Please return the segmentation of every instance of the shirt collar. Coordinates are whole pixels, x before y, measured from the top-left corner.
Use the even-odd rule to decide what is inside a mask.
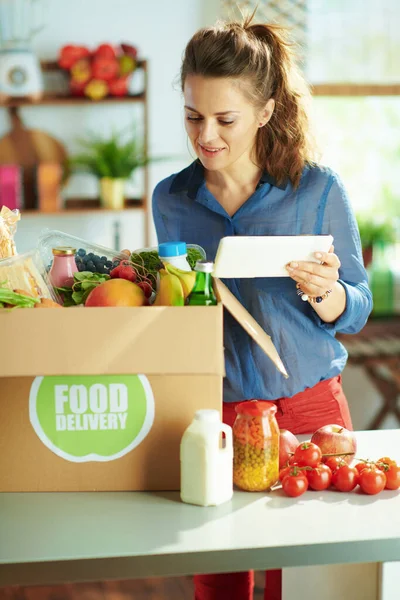
[[[169,192],[173,194],[187,191],[189,198],[195,200],[199,189],[204,181],[204,168],[201,162],[197,159],[188,167],[176,175],[173,180]],[[274,177],[264,170],[260,178],[257,188],[259,188],[262,184],[267,183],[282,190],[286,189],[288,181],[284,181],[283,183],[278,185]]]

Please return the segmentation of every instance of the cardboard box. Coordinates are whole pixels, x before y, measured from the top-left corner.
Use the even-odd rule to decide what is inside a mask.
[[[182,434],[192,419],[195,411],[202,408],[222,409],[222,383],[224,372],[223,336],[223,305],[213,307],[74,308],[38,310],[32,309],[0,310],[0,328],[2,336],[0,351],[0,492],[52,491],[179,490],[179,447]],[[222,302],[258,342],[285,375],[285,370],[270,339],[222,283],[215,280]]]

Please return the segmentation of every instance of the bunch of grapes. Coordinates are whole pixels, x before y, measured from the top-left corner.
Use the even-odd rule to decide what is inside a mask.
[[[91,252],[87,253],[83,248],[79,249],[75,255],[75,259],[77,267],[79,272],[86,271],[94,273],[105,274],[109,275],[112,270],[119,265],[120,259],[110,260],[105,256],[99,256]]]

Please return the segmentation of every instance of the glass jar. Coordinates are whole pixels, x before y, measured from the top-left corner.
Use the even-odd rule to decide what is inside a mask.
[[[245,491],[266,491],[278,481],[279,475],[279,427],[275,417],[277,406],[272,402],[257,400],[251,400],[240,403],[236,407],[237,416],[233,428],[233,446],[234,450],[233,481],[236,486]]]
[[[66,287],[72,287],[74,280],[74,273],[78,272],[78,270],[75,259],[76,249],[71,247],[56,247],[52,249],[53,261],[49,274],[49,278],[52,285],[57,288]]]

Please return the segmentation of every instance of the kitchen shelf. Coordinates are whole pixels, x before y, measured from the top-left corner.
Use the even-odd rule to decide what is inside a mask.
[[[108,213],[118,213],[127,210],[143,210],[145,203],[145,198],[126,198],[124,208],[120,209],[115,209],[105,208],[101,206],[100,199],[90,198],[67,198],[63,207],[57,210],[49,211],[43,211],[39,209],[27,210],[22,210],[24,216],[28,215],[31,216],[47,214],[46,215],[62,214],[64,215],[79,214]]]
[[[137,68],[143,70],[143,92],[135,95],[121,96],[108,96],[99,100],[95,100],[82,96],[73,96],[67,93],[47,92],[40,99],[24,98],[11,98],[0,104],[0,109],[3,108],[9,111],[10,115],[19,108],[29,107],[52,106],[58,107],[69,106],[82,106],[93,107],[99,105],[107,105],[114,106],[118,104],[139,103],[143,105],[143,113],[144,135],[143,145],[145,154],[148,155],[148,65],[146,60],[137,60]],[[124,210],[141,210],[144,214],[144,246],[148,246],[150,237],[149,224],[148,199],[149,191],[149,176],[148,165],[143,167],[144,179],[143,198],[130,198],[125,200],[125,207],[120,210],[109,209],[101,207],[100,200],[95,200],[88,198],[70,198],[65,201],[65,206],[59,210],[49,211],[42,211],[38,209],[28,209],[23,211],[23,216],[57,215],[112,213],[116,214]],[[56,61],[42,61],[41,66],[43,73],[60,75],[61,79],[68,76],[67,72],[60,69]]]
[[[311,85],[311,91],[314,96],[396,96],[400,95],[400,83],[396,84],[392,84],[352,83],[321,83],[319,84]]]
[[[145,101],[145,95],[143,92],[142,94],[117,97],[106,97],[100,100],[93,100],[89,98],[81,96],[72,96],[60,94],[44,94],[43,97],[35,101],[28,98],[14,98],[3,103],[0,103],[0,108],[37,107],[35,106],[54,105],[69,105],[71,106],[84,104],[94,106],[94,105],[103,104],[143,102]]]

